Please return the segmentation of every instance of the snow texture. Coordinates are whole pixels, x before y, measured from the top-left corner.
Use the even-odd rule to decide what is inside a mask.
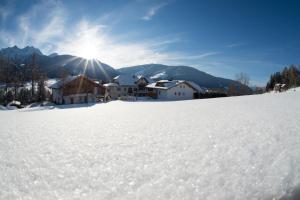
[[[36,200],[65,199],[192,199],[226,200],[241,199],[290,199],[300,185],[300,90],[277,93],[239,97],[168,102],[114,102],[90,105],[73,105],[38,109],[6,110],[0,111],[0,199],[32,199]]]

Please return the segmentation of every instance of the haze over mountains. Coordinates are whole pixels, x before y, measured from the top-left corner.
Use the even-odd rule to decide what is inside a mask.
[[[32,55],[36,54],[36,64],[45,72],[46,72],[49,78],[55,78],[59,77],[61,69],[67,69],[72,75],[85,74],[91,78],[101,80],[104,82],[108,82],[112,80],[112,78],[120,74],[143,75],[148,76],[156,80],[167,79],[175,79],[192,81],[203,87],[212,88],[225,88],[232,84],[237,85],[241,85],[237,81],[213,76],[192,67],[184,66],[170,66],[159,64],[148,64],[121,68],[117,70],[107,64],[103,63],[96,59],[90,60],[75,56],[69,55],[59,55],[55,53],[48,55],[44,55],[39,49],[28,46],[22,49],[21,49],[16,46],[5,48],[0,50],[0,55],[14,60],[15,63],[19,64],[26,63],[30,63],[32,59]]]

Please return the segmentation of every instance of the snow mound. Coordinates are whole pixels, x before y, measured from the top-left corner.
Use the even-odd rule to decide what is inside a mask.
[[[8,109],[4,106],[0,105],[0,110],[6,110]]]
[[[41,103],[37,102],[33,103],[32,103],[25,107],[28,108],[33,108],[41,106]]]
[[[8,110],[14,110],[18,109],[19,106],[20,108],[21,104],[19,101],[11,101],[13,102],[8,103],[6,107]]]
[[[169,102],[127,102],[117,101],[104,104],[97,104],[89,106],[25,112],[13,111],[0,113],[0,199],[67,199],[206,199],[210,200],[237,199],[293,199],[300,187],[300,133],[300,91],[294,92],[223,98]]]

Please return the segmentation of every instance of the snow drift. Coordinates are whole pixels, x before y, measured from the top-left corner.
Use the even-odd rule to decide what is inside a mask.
[[[0,111],[0,199],[215,199],[288,199],[295,195],[300,183],[300,100],[300,91],[280,93],[251,96],[171,102],[111,102],[106,104],[82,105],[76,108],[64,107],[35,111],[31,109]]]

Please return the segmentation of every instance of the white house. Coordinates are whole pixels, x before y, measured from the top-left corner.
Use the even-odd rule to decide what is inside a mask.
[[[149,78],[142,76],[123,74],[121,74],[113,79],[112,83],[104,84],[104,85],[107,89],[109,95],[111,99],[116,99],[124,97],[138,97],[147,96],[149,90],[145,87],[149,84],[154,82]]]
[[[194,83],[189,81],[179,80],[161,80],[154,83],[150,84],[145,87],[147,87],[149,92],[148,95],[153,97],[154,98],[164,100],[185,100],[197,98],[197,95],[202,92],[202,90],[198,85]]]
[[[116,83],[106,83],[108,84],[103,84],[104,88],[105,87],[109,97],[109,99],[115,100],[119,98],[120,96],[119,92],[120,94],[119,85]]]

